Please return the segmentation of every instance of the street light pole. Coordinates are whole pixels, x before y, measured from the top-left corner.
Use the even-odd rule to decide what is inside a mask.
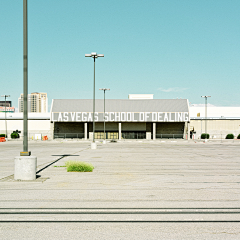
[[[28,25],[27,0],[23,0],[23,99],[24,101],[23,106],[24,104],[23,113],[23,130],[24,134],[23,145],[23,152],[20,152],[20,156],[30,156],[32,152],[28,151]]]
[[[94,75],[93,90],[93,141],[91,147],[92,149],[96,149],[95,138],[95,59],[99,57],[104,57],[104,54],[98,54],[95,52],[90,53],[92,54],[85,54],[85,57],[92,57],[94,60]]]
[[[27,0],[23,0],[23,88],[24,108],[24,112],[23,116],[24,118],[23,129],[24,133],[23,146],[23,152],[20,152],[20,156],[16,157],[15,157],[14,161],[15,165],[14,170],[14,180],[36,180],[37,158],[38,157],[32,156],[30,151],[28,151],[28,39],[27,35],[28,31],[27,25],[28,27],[27,14]]]
[[[6,114],[6,98],[11,96],[9,95],[4,95],[0,96],[5,98],[5,128],[6,132],[5,139],[8,140],[7,137],[8,139],[7,134],[7,127]]]
[[[202,96],[200,97],[205,98],[205,140],[207,137],[207,98],[212,96]]]
[[[102,88],[98,90],[103,90],[104,92],[104,143],[103,141],[104,145],[106,143],[105,136],[105,91],[107,90],[111,90],[106,88]]]

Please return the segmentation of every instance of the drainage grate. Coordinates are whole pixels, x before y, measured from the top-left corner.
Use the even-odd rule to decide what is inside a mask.
[[[41,177],[41,175],[37,175],[36,178],[36,180],[15,180],[14,178],[14,174],[9,176],[8,176],[4,178],[0,179],[0,182],[43,182],[50,178],[47,178]]]

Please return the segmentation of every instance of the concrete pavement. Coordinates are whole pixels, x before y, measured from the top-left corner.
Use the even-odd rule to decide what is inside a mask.
[[[29,239],[36,233],[35,239],[68,239],[75,239],[78,235],[82,239],[187,239],[240,239],[240,233],[240,172],[239,167],[240,141],[210,141],[205,144],[201,141],[167,140],[148,141],[144,140],[129,140],[103,145],[100,141],[96,150],[90,150],[90,141],[59,141],[29,141],[29,149],[38,159],[38,180],[30,182],[25,181],[17,182],[12,179],[14,158],[22,151],[22,142],[16,141],[9,141],[1,144],[0,179],[0,234],[1,239]],[[61,166],[69,159],[88,162],[93,164],[95,168],[92,173],[69,173]]]

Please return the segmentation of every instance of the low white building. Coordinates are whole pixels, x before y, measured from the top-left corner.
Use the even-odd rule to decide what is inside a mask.
[[[227,134],[234,134],[236,138],[240,133],[240,107],[225,107],[207,106],[207,120],[206,118],[205,111],[206,109],[204,105],[200,107],[190,106],[189,110],[190,118],[190,131],[194,133],[195,138],[200,138],[201,134],[205,132],[205,128],[207,124],[207,133],[209,133],[211,138],[225,138]]]
[[[43,136],[46,135],[50,137],[48,138],[52,138],[52,134],[50,118],[50,113],[28,113],[28,131],[29,139],[35,139],[35,134],[39,134],[37,135],[38,137],[39,139],[39,135]],[[0,134],[5,134],[6,132],[6,124],[7,122],[7,131],[9,139],[12,132],[17,130],[21,132],[19,136],[23,136],[23,113],[7,113],[6,115],[6,123],[5,121],[5,113],[0,113]]]

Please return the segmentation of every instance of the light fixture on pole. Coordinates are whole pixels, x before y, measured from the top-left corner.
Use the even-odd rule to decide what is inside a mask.
[[[9,95],[2,95],[0,96],[5,98],[5,131],[6,129],[5,139],[8,140],[7,133],[7,127],[6,114],[6,98],[11,96]]]
[[[103,90],[104,92],[104,117],[103,115],[104,121],[104,139],[103,144],[106,144],[105,133],[105,91],[109,90],[111,90],[106,88],[102,88],[98,90]]]
[[[205,140],[207,137],[207,98],[212,96],[202,96],[200,97],[205,98]]]
[[[85,57],[92,57],[94,60],[94,76],[93,91],[93,141],[91,145],[91,149],[96,149],[95,136],[95,62],[96,58],[100,57],[104,57],[104,54],[98,54],[95,52],[90,53],[92,54],[85,54]]]

